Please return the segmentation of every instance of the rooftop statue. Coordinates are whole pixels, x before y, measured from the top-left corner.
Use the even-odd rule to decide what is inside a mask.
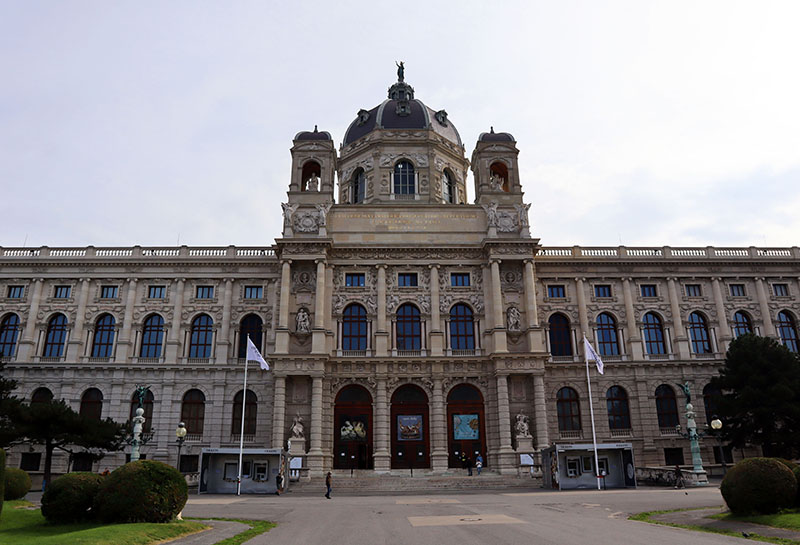
[[[398,81],[400,82],[404,82],[404,62],[399,60],[399,64],[396,60],[396,64],[398,68],[397,71]]]

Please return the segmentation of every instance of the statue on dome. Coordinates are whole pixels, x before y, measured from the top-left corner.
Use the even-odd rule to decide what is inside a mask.
[[[396,64],[398,68],[397,71],[398,81],[400,82],[404,82],[404,62],[399,60],[399,64],[396,60]]]
[[[312,173],[311,177],[306,181],[306,191],[318,191],[319,187],[320,179],[316,173]]]

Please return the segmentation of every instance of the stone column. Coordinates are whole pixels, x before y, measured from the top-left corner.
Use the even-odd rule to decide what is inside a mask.
[[[375,346],[376,356],[380,357],[384,357],[388,355],[389,338],[390,336],[387,327],[386,281],[386,265],[377,265],[377,330],[375,333]]]
[[[231,344],[230,335],[230,326],[232,299],[233,283],[233,278],[225,279],[225,286],[223,304],[223,316],[220,330],[217,338],[216,361],[219,362],[227,363],[229,357],[233,357],[229,350]]]
[[[273,420],[272,439],[272,448],[285,448],[285,411],[286,389],[286,380],[285,376],[279,375],[275,375],[274,380]]]
[[[432,401],[431,408],[431,423],[429,432],[431,439],[431,467],[434,472],[446,472],[448,468],[447,435],[446,411],[445,407],[443,391],[443,382],[441,378],[434,378],[433,383]]]
[[[768,304],[768,300],[764,286],[764,278],[760,277],[756,277],[756,292],[764,326],[763,336],[773,337],[773,338],[777,337],[776,331],[772,320],[771,311]]]
[[[535,421],[536,450],[540,450],[549,446],[549,436],[547,424],[547,405],[543,373],[533,375]]]
[[[315,306],[314,309],[314,324],[312,332],[312,353],[325,353],[325,306],[326,292],[325,288],[326,270],[326,265],[324,259],[319,259],[315,261],[317,266],[316,279]]]
[[[66,357],[66,361],[71,362],[78,362],[80,357],[84,355],[85,348],[83,339],[86,319],[85,314],[89,294],[90,282],[88,279],[82,279],[75,322],[68,343]]]
[[[137,283],[137,278],[129,278],[125,309],[122,326],[116,350],[116,362],[127,362],[129,357],[133,355],[135,350],[131,342],[131,335],[133,315],[133,309],[135,302]]]
[[[500,445],[498,451],[498,469],[500,473],[506,474],[517,473],[516,465],[516,456],[511,443],[511,426],[508,387],[508,375],[499,373],[496,377],[499,435]]]
[[[494,352],[507,352],[507,339],[504,319],[503,304],[499,266],[499,260],[493,258],[490,262],[491,272],[492,305],[493,309],[494,332]]]
[[[378,378],[376,388],[375,418],[374,429],[375,450],[374,461],[374,468],[376,472],[389,472],[391,468],[390,441],[390,417],[387,396],[387,383],[386,378]]]
[[[633,305],[631,289],[631,279],[626,276],[623,280],[623,292],[627,326],[627,352],[630,358],[636,361],[643,359],[643,353],[640,332],[637,323]]]
[[[430,346],[432,356],[442,356],[444,352],[444,334],[441,327],[440,304],[439,264],[433,264],[429,266],[430,272],[431,300],[431,317]]]
[[[177,363],[182,354],[180,350],[181,346],[181,336],[182,310],[185,287],[185,279],[181,278],[176,280],[173,292],[174,305],[173,318],[166,346],[165,363]]]
[[[34,337],[36,333],[36,325],[38,321],[38,312],[44,280],[39,278],[33,280],[33,289],[31,295],[31,301],[22,337],[19,343],[16,362],[29,363],[36,354],[34,353],[36,341]]]
[[[728,345],[732,337],[727,318],[726,311],[720,284],[720,277],[712,277],[712,288],[716,309],[719,328],[719,345],[718,350],[724,354],[727,350]]]
[[[275,352],[283,354],[288,353],[289,343],[289,332],[288,328],[289,318],[289,305],[291,277],[291,260],[284,260],[282,263],[282,270],[280,290],[280,296],[278,326],[276,330],[276,335]]]
[[[322,476],[323,472],[322,430],[322,419],[323,405],[322,401],[323,393],[323,378],[320,376],[312,376],[311,417],[311,439],[308,464],[310,476]]]
[[[589,327],[589,323],[588,319],[585,293],[584,278],[576,278],[576,291],[579,315],[579,319],[581,332],[594,346],[594,339],[591,331]],[[579,337],[578,342],[581,346],[583,341],[582,341]]]
[[[688,357],[690,353],[687,334],[683,325],[680,306],[676,286],[676,280],[673,276],[668,279],[668,289],[672,315],[674,339],[673,340],[673,350],[677,358]]]
[[[538,313],[536,294],[535,267],[532,259],[528,259],[524,261],[524,275],[525,309],[527,321],[529,345],[531,352],[544,351],[545,349],[543,332],[540,327]]]

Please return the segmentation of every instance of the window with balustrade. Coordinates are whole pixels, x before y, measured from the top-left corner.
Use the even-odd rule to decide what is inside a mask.
[[[231,426],[231,435],[239,435],[242,430],[242,409],[244,400],[244,435],[253,435],[256,433],[257,415],[257,399],[255,393],[248,389],[246,394],[246,398],[243,400],[244,395],[242,389],[235,394],[233,401],[233,414]]]
[[[688,322],[689,336],[690,336],[693,354],[710,354],[713,350],[711,344],[710,336],[707,321],[704,315],[698,312],[693,312],[689,315]]]
[[[450,347],[454,350],[475,350],[474,320],[473,313],[470,307],[462,303],[458,303],[451,308],[450,313]]]
[[[115,334],[115,319],[109,314],[103,314],[96,320],[95,325],[91,353],[92,357],[97,358],[110,358],[112,354]]]
[[[733,317],[732,329],[733,329],[734,338],[737,338],[742,335],[754,332],[751,318],[748,314],[742,311],[737,311]]]
[[[581,423],[579,397],[577,391],[570,387],[562,387],[557,394],[557,408],[558,428],[560,432],[569,431],[578,431],[582,430]]]
[[[393,192],[396,195],[414,195],[416,192],[416,179],[415,170],[413,164],[405,159],[396,164],[394,169]]]
[[[421,350],[421,317],[419,309],[414,305],[406,303],[399,307],[396,314],[396,340],[397,350],[408,351],[417,350]]]
[[[611,356],[620,354],[620,350],[616,320],[609,313],[601,313],[597,318],[597,331],[596,329],[597,339],[598,351],[601,356]]]
[[[81,416],[94,420],[102,420],[102,414],[103,394],[98,388],[90,388],[84,392],[81,398],[79,412]]]
[[[798,332],[796,320],[794,316],[788,311],[784,310],[778,313],[776,327],[777,331],[782,343],[792,352],[797,353],[798,351]]]
[[[162,317],[156,313],[147,317],[144,322],[142,330],[142,339],[139,356],[142,358],[160,358],[163,344],[164,326],[164,321]]]
[[[203,314],[193,319],[191,327],[189,353],[189,358],[210,358],[212,350],[213,328],[213,321],[210,316]]]
[[[64,346],[67,333],[67,318],[62,314],[56,314],[49,320],[46,332],[42,356],[48,358],[59,358],[63,356]]]
[[[204,424],[205,402],[205,395],[199,390],[193,389],[186,392],[183,397],[181,409],[181,420],[185,425],[188,434],[202,436]]]
[[[13,357],[15,353],[20,325],[20,321],[17,314],[11,313],[3,317],[0,323],[0,358],[8,358]]]
[[[249,338],[261,353],[263,350],[263,321],[257,314],[247,314],[241,321],[239,331],[238,358],[243,359],[247,358],[247,339]]]
[[[573,356],[572,334],[569,319],[564,315],[560,313],[556,313],[551,316],[548,321],[549,327],[550,352],[552,356]]]
[[[347,351],[363,351],[367,349],[367,337],[368,333],[367,314],[366,309],[360,304],[355,303],[349,305],[344,309],[342,317],[342,350]]]
[[[655,392],[657,415],[660,428],[673,428],[679,424],[679,419],[676,396],[674,389],[670,386],[666,384],[662,384],[657,388]]]
[[[621,386],[613,386],[607,390],[606,396],[609,427],[612,430],[629,430],[631,426],[628,396],[627,392]]]
[[[664,331],[662,319],[656,314],[652,312],[647,312],[643,318],[643,332],[645,343],[645,347],[648,355],[662,355],[667,353],[666,347]]]

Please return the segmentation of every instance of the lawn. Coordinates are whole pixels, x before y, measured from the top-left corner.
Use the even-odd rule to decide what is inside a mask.
[[[19,545],[146,545],[201,531],[208,526],[196,521],[177,521],[165,524],[143,523],[103,525],[98,523],[86,523],[65,525],[48,523],[41,514],[40,509],[31,509],[29,503],[24,501],[4,502],[0,523],[0,543]]]
[[[800,512],[794,511],[768,515],[746,516],[737,517],[729,513],[722,514],[711,517],[723,520],[734,520],[792,530],[800,531]]]

